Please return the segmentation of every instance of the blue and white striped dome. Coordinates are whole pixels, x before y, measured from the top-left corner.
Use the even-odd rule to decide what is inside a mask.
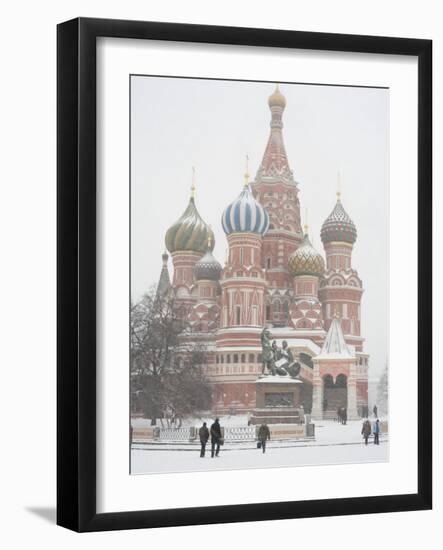
[[[241,232],[250,232],[264,235],[268,229],[269,225],[269,216],[266,210],[260,203],[256,201],[251,192],[249,184],[246,184],[238,198],[231,203],[224,211],[222,217],[222,225],[226,234]]]

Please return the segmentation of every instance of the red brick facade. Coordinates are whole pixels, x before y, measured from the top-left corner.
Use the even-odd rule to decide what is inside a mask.
[[[252,232],[232,232],[227,237],[229,249],[227,260],[218,280],[196,280],[193,273],[195,264],[203,255],[199,252],[173,252],[174,271],[172,287],[179,302],[190,309],[189,320],[196,336],[204,334],[209,347],[209,360],[205,372],[213,384],[213,408],[217,413],[252,411],[255,405],[255,382],[262,371],[260,333],[266,324],[279,344],[286,338],[294,355],[302,364],[301,377],[305,382],[301,391],[306,406],[310,409],[313,396],[318,400],[313,405],[319,413],[323,406],[318,396],[332,388],[330,379],[324,380],[324,376],[331,376],[333,386],[340,374],[337,396],[347,395],[353,416],[367,408],[368,357],[362,354],[364,340],[361,336],[361,313],[362,283],[352,264],[352,251],[356,233],[347,216],[343,218],[351,229],[343,240],[331,241],[331,235],[340,237],[344,226],[339,219],[335,228],[332,213],[328,220],[327,230],[323,235],[326,268],[323,274],[304,274],[293,276],[289,267],[289,258],[300,246],[303,240],[300,218],[299,190],[289,165],[283,141],[282,122],[285,100],[278,88],[269,99],[271,114],[270,134],[263,158],[255,179],[250,185],[254,197],[266,210],[269,216],[269,230],[263,235]],[[352,358],[315,361],[334,317],[340,318],[345,340],[352,351]]]

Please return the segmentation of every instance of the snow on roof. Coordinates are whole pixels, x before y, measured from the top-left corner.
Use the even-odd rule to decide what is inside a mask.
[[[290,347],[303,347],[307,348],[316,356],[322,348],[314,342],[310,337],[314,331],[296,330],[292,327],[273,327],[269,329],[274,340],[281,341],[286,340]],[[315,333],[321,336],[326,333],[322,330],[316,330]]]
[[[346,343],[344,338],[340,320],[335,316],[330,326],[324,343],[320,353],[317,357],[317,359],[325,358],[326,359],[352,359],[355,355],[350,350]]]
[[[256,381],[256,383],[265,384],[298,384],[303,383],[301,380],[292,378],[291,377],[282,375],[283,376],[274,375],[276,376],[270,375],[266,375],[262,377],[259,377]]]
[[[276,338],[276,340],[280,341],[286,340],[290,348],[298,348],[302,347],[307,348],[315,355],[318,355],[321,349],[316,343],[309,339],[297,338],[287,338],[283,337]]]
[[[229,346],[216,348],[216,351],[221,353],[222,352],[236,352],[240,353],[245,352],[261,352],[262,350],[261,345],[257,345],[259,346]]]

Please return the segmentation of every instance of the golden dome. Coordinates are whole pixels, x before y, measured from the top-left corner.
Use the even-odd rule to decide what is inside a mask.
[[[324,274],[325,268],[324,258],[315,250],[310,241],[307,233],[306,232],[304,239],[299,248],[294,251],[289,258],[288,263],[289,270],[293,276],[309,275],[312,276],[320,277]]]
[[[273,94],[270,95],[268,99],[268,104],[271,109],[274,106],[278,106],[284,109],[286,105],[286,100],[284,96],[280,92],[278,84],[277,84],[276,88]]]

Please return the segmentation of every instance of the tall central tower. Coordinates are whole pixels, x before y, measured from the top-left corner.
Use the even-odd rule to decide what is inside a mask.
[[[269,291],[269,301],[266,308],[266,320],[286,324],[289,304],[288,294],[292,286],[292,277],[288,269],[288,261],[291,254],[296,250],[303,239],[303,234],[300,221],[300,208],[297,183],[290,168],[285,148],[282,131],[283,127],[282,115],[286,106],[286,100],[277,86],[275,92],[268,98],[268,103],[271,113],[270,134],[263,158],[255,179],[251,185],[254,196],[267,210],[270,220],[269,228],[263,239],[262,258],[263,266],[266,270],[266,275]]]

